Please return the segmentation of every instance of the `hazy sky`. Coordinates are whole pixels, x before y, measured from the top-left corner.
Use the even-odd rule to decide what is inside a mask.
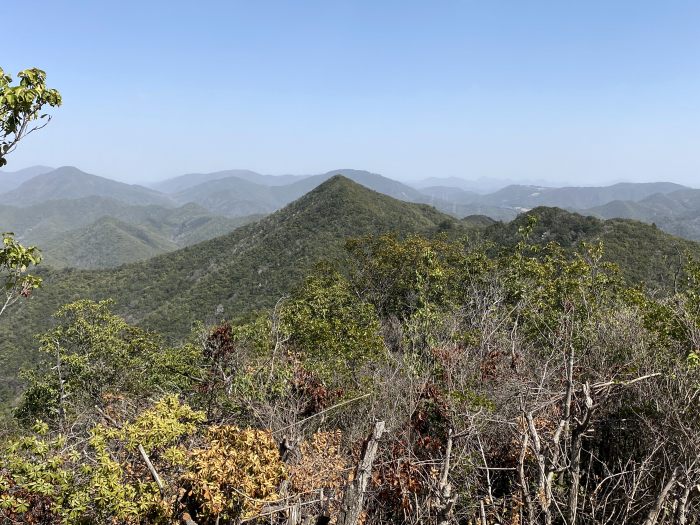
[[[401,179],[442,176],[542,179],[581,184],[618,180],[671,180],[700,185],[700,4],[697,0],[511,1],[370,0],[206,1],[80,1],[2,0],[0,66],[12,74],[32,65],[46,70],[51,85],[61,90],[65,100],[49,127],[27,139],[9,159],[9,171],[33,164],[76,165],[90,172],[137,183],[194,171],[247,168],[266,173],[314,173],[345,167],[366,169]]]

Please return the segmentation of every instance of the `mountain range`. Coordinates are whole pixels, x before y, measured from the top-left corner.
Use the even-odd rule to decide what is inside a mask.
[[[91,270],[40,268],[45,284],[34,296],[18,305],[0,319],[0,361],[7,365],[0,372],[0,384],[6,384],[3,396],[11,396],[18,386],[16,371],[36,358],[30,351],[17,352],[17,348],[31,348],[31,337],[49,326],[52,312],[61,305],[80,298],[114,299],[116,311],[131,321],[178,339],[186,335],[193,321],[242,316],[257,309],[271,306],[301,280],[310,267],[320,260],[337,259],[344,257],[343,243],[349,237],[385,233],[434,235],[441,232],[456,238],[466,234],[475,242],[489,241],[501,245],[515,244],[524,215],[509,223],[496,222],[482,215],[459,220],[428,205],[401,201],[369,189],[336,174],[281,210],[213,239],[113,269]],[[617,263],[628,280],[672,288],[678,254],[687,251],[700,256],[700,245],[667,234],[653,226],[625,219],[603,220],[571,213],[561,209],[542,207],[530,211],[540,219],[532,238],[543,243],[555,239],[567,248],[583,241],[603,241],[606,246],[606,260]],[[129,236],[139,238],[139,233],[123,221],[100,218],[95,224],[111,237]],[[103,234],[90,229],[74,244],[65,243],[67,250],[78,250],[81,242],[90,244],[89,238]],[[151,253],[165,248],[142,239],[142,249]]]
[[[227,233],[242,225],[279,210],[338,174],[376,191],[406,202],[428,204],[456,218],[478,215],[500,221],[511,221],[520,213],[542,206],[552,206],[605,219],[626,218],[655,224],[664,231],[690,239],[700,240],[700,191],[672,183],[623,183],[598,187],[550,187],[531,185],[509,185],[487,194],[467,189],[474,183],[455,178],[434,177],[408,184],[366,171],[348,169],[331,171],[316,175],[263,175],[250,170],[231,170],[181,175],[147,186],[127,184],[84,172],[74,167],[52,168],[37,166],[20,171],[0,174],[0,229],[15,232],[24,243],[41,245],[47,264],[57,267],[107,268],[142,260]],[[498,181],[479,179],[493,184]]]
[[[0,205],[0,223],[3,231],[11,231],[23,242],[40,246],[45,263],[55,267],[106,268],[144,259],[221,235],[260,217],[241,217],[234,219],[215,215],[195,204],[187,204],[179,207],[167,208],[155,205],[131,205],[111,198],[92,196],[73,199],[57,199],[23,207]]]

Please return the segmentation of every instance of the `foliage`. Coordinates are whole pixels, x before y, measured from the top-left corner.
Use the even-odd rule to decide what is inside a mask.
[[[339,504],[352,467],[350,459],[342,446],[342,431],[336,429],[332,431],[317,431],[301,443],[299,453],[300,457],[294,462],[287,466],[289,483],[293,493],[303,495],[323,490],[324,495],[330,499],[331,505],[330,514],[335,515],[339,509]]]
[[[146,519],[151,523],[170,523],[176,510],[177,487],[170,486],[162,493],[146,467],[137,447],[143,446],[160,473],[175,482],[184,474],[189,456],[182,443],[198,429],[197,424],[203,423],[203,415],[178,401],[175,396],[162,398],[131,421],[114,427],[98,423],[89,432],[89,440],[71,438],[62,434],[51,435],[45,423],[34,424],[34,433],[10,442],[5,448],[0,465],[0,517],[28,523],[63,523],[74,524],[90,522],[141,523]]]
[[[264,504],[277,498],[276,490],[280,482],[285,476],[285,468],[280,459],[277,445],[268,431],[252,429],[240,429],[230,426],[217,426],[210,428],[205,446],[192,452],[193,469],[185,478],[190,487],[189,491],[197,503],[196,514],[206,522],[230,521],[243,517],[248,517],[259,512]]]
[[[21,297],[29,297],[34,289],[38,288],[41,283],[41,278],[27,273],[28,268],[33,265],[37,265],[41,260],[41,255],[36,247],[25,247],[16,241],[12,233],[3,233],[0,249],[0,283],[3,288],[5,296],[4,300],[0,301],[0,315]]]
[[[84,300],[63,306],[55,315],[58,326],[39,337],[41,351],[47,356],[43,365],[27,372],[25,377],[29,384],[22,401],[16,411],[17,418],[28,423],[40,418],[61,425],[75,415],[90,413],[92,407],[105,405],[112,396],[127,393],[134,395],[152,390],[155,384],[163,384],[161,372],[173,365],[168,358],[171,354],[162,350],[162,342],[159,337],[131,325],[109,311],[110,301],[95,302]]]
[[[298,353],[305,366],[316,372],[325,380],[329,381],[340,378],[347,373],[351,374],[363,365],[381,360],[383,352],[383,344],[379,333],[380,325],[373,306],[360,300],[354,295],[348,282],[338,271],[328,267],[320,267],[297,291],[283,307],[282,314],[282,329],[288,336],[291,350]]]
[[[0,167],[7,164],[6,156],[14,150],[21,139],[46,125],[51,117],[46,114],[41,113],[45,106],[56,107],[61,105],[62,99],[58,91],[46,86],[46,75],[44,71],[34,68],[24,70],[18,73],[19,81],[17,85],[12,85],[13,79],[0,68]]]
[[[347,256],[318,266],[269,309],[245,318],[231,318],[223,307],[215,309],[216,323],[198,326],[186,342],[173,348],[162,338],[111,312],[107,302],[80,301],[59,309],[56,325],[39,340],[47,360],[34,370],[17,413],[24,422],[0,466],[0,501],[10,519],[161,523],[187,518],[199,523],[293,521],[297,509],[309,509],[331,520],[339,515],[348,484],[372,472],[362,518],[365,525],[467,523],[658,523],[655,508],[675,523],[689,523],[700,514],[700,498],[693,488],[700,484],[700,411],[696,403],[700,379],[700,267],[689,253],[671,291],[626,282],[624,270],[609,261],[600,242],[588,242],[590,230],[601,225],[552,212],[551,220],[562,218],[560,235],[569,238],[564,247],[542,233],[550,230],[535,217],[522,219],[502,244],[480,243],[456,235],[365,235],[347,242]],[[365,440],[369,426],[383,420],[387,431],[377,444],[375,464],[354,469],[371,445]],[[162,480],[162,487],[140,453],[139,444]],[[189,277],[201,286],[211,282],[194,273]],[[29,430],[37,415],[47,421]],[[294,224],[302,213],[283,217]],[[203,286],[202,296],[216,292]]]

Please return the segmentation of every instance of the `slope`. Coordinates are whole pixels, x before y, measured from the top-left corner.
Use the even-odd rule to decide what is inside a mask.
[[[229,177],[221,179],[211,180],[174,194],[173,197],[177,203],[196,203],[211,212],[231,217],[236,217],[254,214],[266,214],[278,209],[290,201],[284,197],[284,191],[275,191],[285,187],[274,187],[258,184],[236,177]]]
[[[31,361],[31,336],[45,329],[52,313],[61,305],[79,298],[114,298],[116,311],[135,321],[174,337],[185,335],[195,319],[211,320],[220,306],[226,316],[235,316],[257,308],[269,306],[301,279],[310,266],[321,259],[340,256],[345,238],[372,233],[393,232],[404,233],[415,232],[429,234],[449,225],[459,226],[458,221],[427,206],[404,203],[367,189],[343,177],[335,176],[291,205],[257,222],[244,226],[227,235],[148,260],[108,271],[44,270],[45,285],[33,297],[0,318],[0,362],[6,365],[0,373],[0,383],[5,379],[11,391],[17,386],[16,373],[18,367]]]
[[[40,246],[48,264],[61,267],[66,265],[80,267],[89,259],[71,257],[62,245],[66,243],[73,245],[72,239],[82,239],[81,250],[89,251],[98,249],[100,245],[111,242],[109,235],[112,230],[94,225],[103,218],[109,217],[139,229],[152,240],[154,246],[160,246],[159,250],[145,249],[139,256],[135,253],[124,257],[129,251],[112,250],[110,257],[103,256],[95,259],[88,267],[114,267],[125,263],[148,258],[161,253],[213,238],[227,233],[244,224],[257,220],[261,216],[250,216],[233,219],[214,215],[193,203],[177,208],[166,208],[154,205],[143,206],[129,205],[104,197],[86,197],[81,199],[51,201],[22,208],[0,205],[0,225],[4,231],[13,231],[22,242]]]
[[[0,170],[0,194],[11,190],[34,177],[52,171],[55,169],[45,166],[33,166],[12,172]]]
[[[106,268],[143,260],[177,249],[178,245],[166,239],[145,227],[132,225],[111,217],[102,217],[89,226],[57,235],[52,241],[40,246],[47,265],[55,267],[70,267],[90,269]]]
[[[250,170],[234,169],[208,173],[197,173],[187,174],[168,179],[151,185],[152,188],[165,193],[177,193],[210,181],[233,177],[257,184],[270,186],[274,186],[290,184],[306,177],[303,175],[263,175]]]
[[[373,190],[406,202],[425,203],[433,205],[439,209],[457,216],[480,212],[481,208],[458,206],[452,203],[421,192],[400,182],[370,172],[359,170],[346,169],[332,171],[319,175],[305,177],[288,184],[270,184],[270,180],[276,177],[229,177],[206,181],[173,194],[173,198],[179,203],[194,202],[213,212],[233,217],[257,213],[269,213],[282,207],[307,193],[334,176],[341,175],[355,182]]]
[[[638,202],[624,201],[615,201],[602,206],[591,208],[587,212],[600,218],[627,218],[654,224],[666,232],[693,240],[700,240],[700,190],[688,188],[665,194],[659,193],[648,197]]]
[[[532,210],[509,223],[496,223],[484,229],[484,237],[499,246],[513,245],[520,239],[518,231],[526,222],[529,215],[537,216],[538,221],[530,239],[536,242],[543,243],[554,241],[567,248],[577,247],[581,241],[592,242],[602,241],[605,249],[604,260],[618,264],[622,274],[629,283],[645,283],[652,287],[668,290],[672,289],[679,267],[680,258],[687,252],[696,257],[700,257],[700,244],[692,241],[676,237],[662,231],[657,227],[632,220],[622,219],[601,220],[592,216],[585,216],[569,212],[559,208],[541,207]]]
[[[638,201],[658,193],[669,193],[686,188],[677,184],[665,182],[655,183],[620,183],[609,186],[593,187],[569,187],[557,188],[534,186],[512,185],[491,194],[483,196],[478,203],[515,208],[532,208],[540,206],[554,206],[571,210],[581,210],[603,205],[611,201],[620,200]]]
[[[66,166],[31,178],[13,190],[0,195],[0,202],[17,206],[26,206],[58,199],[75,199],[90,196],[97,196],[108,197],[125,203],[142,205],[153,204],[164,206],[173,206],[172,200],[168,196],[142,186],[126,184],[102,177],[86,173],[74,167]]]

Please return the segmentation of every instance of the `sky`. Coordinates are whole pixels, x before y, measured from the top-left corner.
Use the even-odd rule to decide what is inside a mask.
[[[544,180],[559,184],[589,185],[625,180],[637,181],[668,180],[700,186],[700,2],[694,1],[367,0],[133,1],[46,1],[2,0],[0,67],[12,74],[31,66],[46,70],[50,87],[59,88],[64,100],[48,127],[27,138],[8,159],[7,171],[37,164],[53,166],[74,165],[92,173],[139,184],[185,173],[244,168],[270,174],[314,174],[338,168],[367,169],[402,181],[428,177],[501,178],[519,181]]]

